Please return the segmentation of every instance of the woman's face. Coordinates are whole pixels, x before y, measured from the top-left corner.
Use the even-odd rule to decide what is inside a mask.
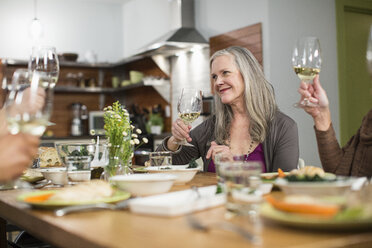
[[[245,86],[243,78],[240,72],[235,65],[233,55],[223,55],[215,58],[211,66],[211,79],[214,85],[215,92],[219,95],[223,104],[227,104],[231,105],[244,102],[244,96]]]

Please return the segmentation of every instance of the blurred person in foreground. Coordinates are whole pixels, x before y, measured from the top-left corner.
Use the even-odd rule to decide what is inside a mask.
[[[289,171],[297,167],[299,156],[297,123],[289,117],[278,110],[272,85],[267,81],[259,64],[250,51],[245,48],[233,46],[216,52],[210,59],[211,78],[215,92],[215,114],[191,130],[191,125],[185,125],[181,119],[177,119],[172,125],[172,136],[165,138],[158,150],[174,151],[172,158],[174,164],[188,164],[192,159],[202,157],[204,165],[204,171],[215,172],[215,156],[221,153],[244,155],[247,161],[253,160],[262,162],[262,172],[272,172],[280,168],[284,171]],[[195,147],[181,146],[175,143],[185,139],[190,143]]]
[[[18,134],[16,135],[6,134],[0,137],[0,182],[4,182],[15,179],[20,176],[23,172],[25,170],[31,165],[33,160],[37,153],[39,144],[39,137],[34,136],[26,134]]]
[[[361,126],[355,135],[349,140],[345,146],[341,148],[336,138],[335,132],[332,123],[327,94],[320,84],[319,76],[316,76],[312,84],[306,84],[302,81],[298,91],[301,95],[301,100],[308,98],[310,102],[320,105],[316,107],[307,107],[303,109],[314,119],[314,126],[318,147],[319,154],[321,161],[324,170],[338,175],[353,176],[372,176],[372,109],[367,113],[362,122]]]
[[[32,160],[36,157],[38,150],[40,140],[38,136],[32,136],[34,135],[20,133],[15,135],[9,134],[7,125],[6,114],[6,107],[3,106],[0,110],[0,179],[0,183],[2,183],[18,178],[26,169],[32,165]],[[37,99],[36,103],[31,102],[29,98],[30,93],[28,89],[25,92],[25,104],[21,105],[22,110],[25,111],[31,112],[41,108],[44,104],[44,98],[45,92],[38,89],[37,93],[39,97]]]

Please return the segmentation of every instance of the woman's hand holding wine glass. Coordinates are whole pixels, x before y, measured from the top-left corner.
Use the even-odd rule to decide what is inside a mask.
[[[172,133],[177,145],[194,146],[187,142],[186,138],[189,138],[189,132],[191,128],[190,124],[198,118],[201,112],[202,108],[202,92],[199,90],[183,88],[180,96],[178,102],[177,108],[179,117],[173,125],[172,128]]]

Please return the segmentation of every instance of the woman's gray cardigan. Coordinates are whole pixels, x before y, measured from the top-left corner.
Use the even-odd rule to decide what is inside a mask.
[[[276,172],[279,167],[284,171],[288,171],[297,168],[299,157],[298,135],[298,131],[296,122],[286,115],[279,111],[278,111],[274,119],[270,124],[267,136],[263,143],[263,148],[267,172]],[[206,159],[206,155],[210,147],[210,143],[215,140],[214,132],[215,122],[215,116],[212,116],[190,131],[190,137],[193,139],[190,143],[194,145],[194,147],[182,146],[172,155],[172,164],[185,164],[189,163],[191,159],[202,157],[204,165],[204,171],[207,171],[211,159]],[[166,146],[169,136],[163,140],[163,144],[158,147],[157,151],[168,150]]]

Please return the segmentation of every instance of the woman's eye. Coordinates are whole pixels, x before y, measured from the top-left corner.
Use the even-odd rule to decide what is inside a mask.
[[[210,77],[214,80],[218,79],[217,78],[217,75],[213,75]]]
[[[223,71],[223,75],[227,75],[229,72],[230,71]]]

